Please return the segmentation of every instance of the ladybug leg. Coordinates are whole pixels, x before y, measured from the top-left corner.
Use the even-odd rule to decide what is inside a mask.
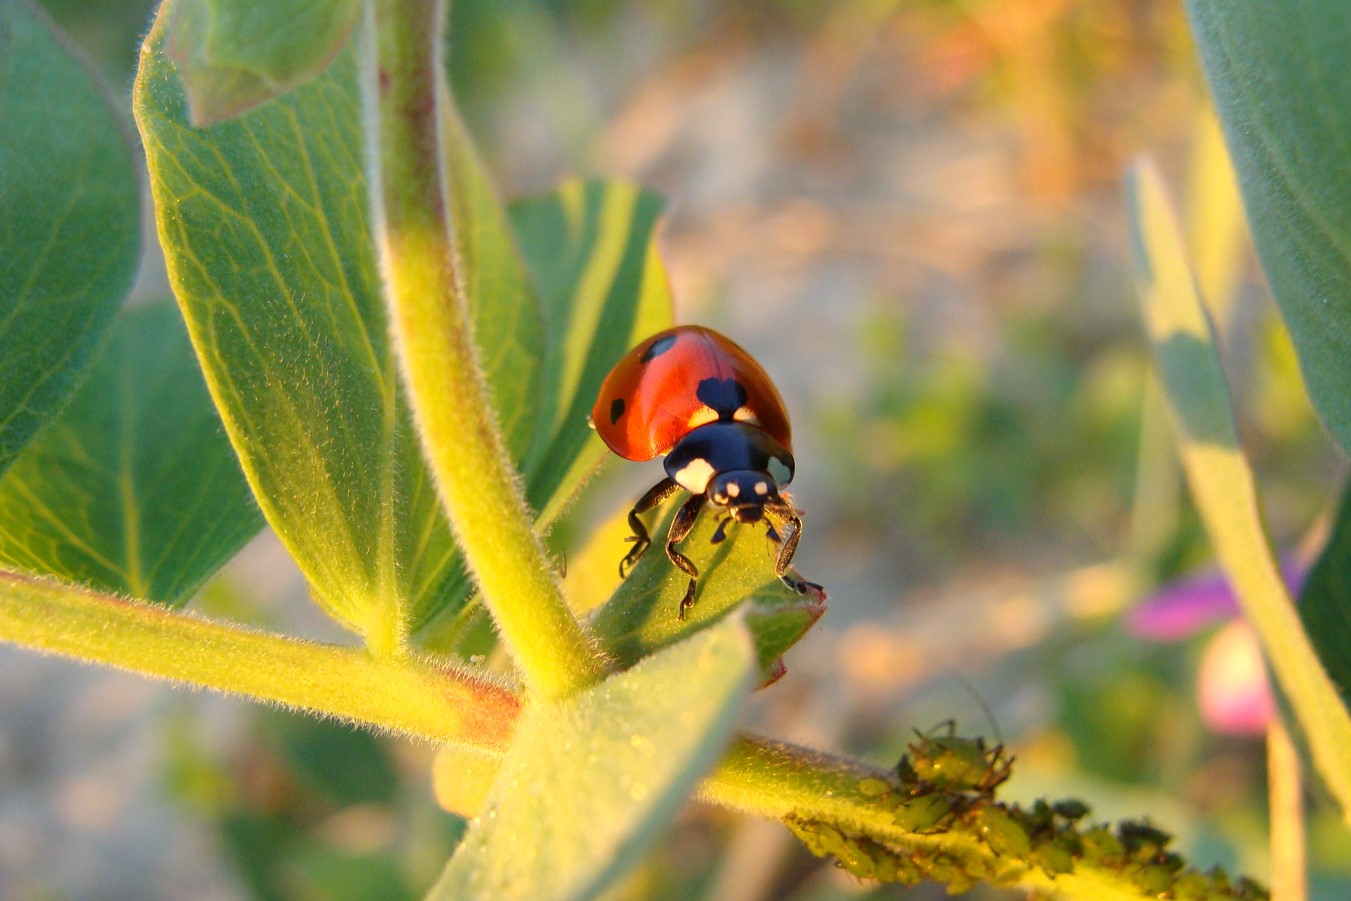
[[[726,529],[731,520],[731,516],[725,516],[719,523],[713,535],[710,540],[710,544],[719,544],[726,539]]]
[[[682,505],[673,520],[667,536],[666,551],[668,557],[675,566],[691,577],[687,589],[680,603],[678,617],[683,621],[686,617],[687,612],[693,605],[698,575],[698,571],[690,559],[676,550],[675,546],[688,536],[707,500],[707,496],[703,494],[690,496]]]
[[[786,538],[781,539],[780,549],[775,565],[776,573],[784,584],[799,594],[824,593],[823,587],[816,583],[804,580],[789,569],[793,557],[802,534],[802,521],[796,510],[790,504],[782,503],[765,506],[766,511],[780,518],[789,528]]]
[[[665,478],[642,496],[628,514],[628,522],[633,533],[627,540],[635,543],[620,563],[619,570],[621,578],[625,578],[650,545],[649,533],[639,517],[658,506],[678,490],[679,486],[673,479]]]

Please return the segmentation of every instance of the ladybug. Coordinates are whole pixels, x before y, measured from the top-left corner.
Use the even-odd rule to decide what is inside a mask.
[[[765,520],[770,538],[778,544],[775,572],[786,585],[801,594],[824,595],[820,585],[800,579],[789,567],[803,531],[800,516],[783,490],[794,476],[790,427],[783,401],[764,369],[743,349],[718,331],[688,324],[665,330],[644,340],[619,361],[605,379],[589,420],[610,450],[626,459],[642,462],[663,454],[666,477],[640,498],[628,515],[634,545],[619,564],[621,578],[627,575],[652,542],[640,517],[682,489],[690,495],[679,508],[667,535],[666,554],[675,566],[691,577],[678,611],[682,621],[694,602],[698,572],[693,563],[675,547],[688,536],[706,504],[727,510],[711,541],[722,542],[729,520],[749,525]]]

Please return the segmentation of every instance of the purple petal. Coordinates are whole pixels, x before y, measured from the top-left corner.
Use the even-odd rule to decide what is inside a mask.
[[[1130,634],[1147,640],[1165,642],[1182,640],[1208,625],[1237,616],[1239,612],[1237,600],[1227,580],[1219,571],[1209,570],[1199,575],[1189,577],[1167,584],[1157,593],[1128,612],[1125,618],[1126,629]]]
[[[1218,569],[1206,569],[1195,575],[1176,580],[1164,586],[1155,594],[1128,612],[1125,618],[1126,629],[1132,635],[1150,641],[1169,642],[1182,640],[1209,625],[1239,616],[1241,612],[1237,599],[1226,577]],[[1282,575],[1292,595],[1298,597],[1308,569],[1292,555],[1284,555],[1281,561]]]

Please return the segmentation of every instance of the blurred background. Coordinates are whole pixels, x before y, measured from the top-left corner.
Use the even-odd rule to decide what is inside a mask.
[[[1215,302],[1246,448],[1256,468],[1273,539],[1299,570],[1347,467],[1310,412],[1290,349],[1252,258],[1177,0],[835,0],[574,0],[455,0],[451,35],[453,76],[464,112],[508,198],[546,188],[566,174],[624,176],[670,198],[662,245],[677,295],[677,319],[723,329],[757,356],[775,378],[793,416],[798,467],[794,496],[808,516],[797,568],[830,590],[830,612],[788,659],[788,676],[750,702],[750,728],[890,765],[917,730],[954,718],[961,733],[1001,738],[1018,758],[1008,797],[1080,796],[1100,819],[1150,815],[1198,865],[1266,875],[1265,755],[1260,687],[1225,696],[1225,675],[1254,675],[1208,573],[1209,549],[1185,494],[1150,384],[1130,275],[1121,176],[1137,153],[1156,153],[1182,203],[1202,285]],[[0,647],[0,898],[413,899],[433,880],[463,826],[429,797],[431,749]],[[616,898],[743,899],[936,898],[942,889],[867,886],[807,854],[783,827],[694,806]],[[263,535],[205,591],[196,608],[338,641],[275,540]],[[137,42],[153,10],[145,0],[54,0],[45,4],[128,105]],[[1351,895],[1351,840],[1315,787],[1308,798],[1314,897]],[[654,479],[644,466],[610,466],[557,532],[560,547],[575,547]],[[148,260],[137,288],[143,297],[167,292],[160,264]],[[1185,629],[1157,624],[1180,609]]]

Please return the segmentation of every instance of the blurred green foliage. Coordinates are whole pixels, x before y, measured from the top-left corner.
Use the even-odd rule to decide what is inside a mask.
[[[1087,242],[1064,248],[1051,230],[1029,229],[1021,252],[1041,258],[1048,273],[1031,286],[977,285],[1004,299],[979,337],[934,341],[906,295],[878,294],[852,335],[863,384],[847,403],[812,410],[796,424],[830,450],[817,464],[834,491],[834,509],[813,511],[812,522],[887,558],[908,586],[937,583],[957,572],[1064,566],[1123,554],[1136,491],[1146,362],[1122,264],[1102,267]],[[456,0],[452,5],[451,75],[469,121],[480,125],[507,88],[561,60],[578,66],[602,37],[629,23],[669,56],[652,62],[651,73],[690,50],[772,37],[806,53],[831,51],[844,23],[870,22],[899,34],[932,76],[927,96],[961,127],[982,111],[1021,137],[1028,221],[1055,197],[1092,205],[1115,188],[1123,155],[1152,140],[1179,145],[1202,101],[1181,16],[1171,2],[1125,4],[858,0],[828,5],[804,0],[758,0],[728,9],[673,0]],[[1051,639],[971,675],[1020,750],[1019,777],[1055,771],[1056,794],[1117,798],[1121,810],[1097,808],[1103,816],[1184,810],[1188,823],[1170,823],[1194,857],[1259,872],[1265,798],[1260,744],[1207,734],[1196,715],[1191,684],[1201,639],[1179,646],[1141,647],[1106,617],[1058,628]],[[258,709],[228,755],[203,745],[187,712],[170,721],[168,790],[215,826],[248,888],[260,899],[405,898],[429,883],[462,830],[462,821],[432,809],[423,772],[400,762],[387,742],[339,725]],[[1245,262],[1241,314],[1226,347],[1246,449],[1257,468],[1277,541],[1292,547],[1328,498],[1327,486],[1343,466],[1313,419],[1289,342]],[[745,862],[735,843],[748,827],[703,810],[614,897],[700,897],[723,868]],[[45,5],[116,86],[129,85],[137,44],[155,4],[141,0],[46,0]],[[902,712],[841,727],[872,755],[895,758],[929,710],[971,706],[965,690],[939,674],[938,700],[905,698]],[[795,899],[930,897],[892,885],[868,894],[781,845],[766,896]],[[1310,825],[1313,898],[1336,899],[1351,893],[1351,848],[1334,810],[1315,795]],[[1209,552],[1191,509],[1181,499],[1149,571],[1169,577],[1202,562]],[[1112,233],[1114,215],[1095,210],[1067,226]],[[1024,716],[1008,686],[1034,694],[1039,716]],[[353,806],[371,817],[343,825]],[[973,897],[1003,897],[981,888]]]

